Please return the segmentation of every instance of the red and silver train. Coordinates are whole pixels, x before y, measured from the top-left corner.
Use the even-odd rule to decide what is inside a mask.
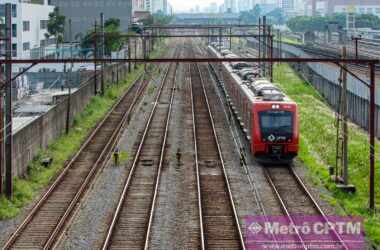
[[[239,121],[240,125],[250,144],[250,149],[252,153],[258,161],[271,163],[275,162],[282,163],[290,163],[297,155],[299,148],[299,125],[297,104],[288,97],[277,87],[266,79],[260,78],[257,65],[248,64],[243,62],[236,63],[230,63],[224,62],[221,66],[225,88],[226,98]],[[219,51],[221,47],[215,46],[209,46],[209,50],[212,55],[216,57],[228,57],[232,58],[237,56],[226,50]]]

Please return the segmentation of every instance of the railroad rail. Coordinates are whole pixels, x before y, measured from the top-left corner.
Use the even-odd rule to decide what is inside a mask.
[[[159,182],[166,152],[166,145],[172,109],[172,105],[175,92],[175,82],[178,63],[174,63],[169,65],[157,94],[154,105],[151,111],[140,142],[122,192],[107,233],[106,237],[103,243],[103,249],[114,249],[143,248],[147,249],[149,245],[150,233],[154,214]],[[180,55],[178,48],[175,53],[176,58]]]
[[[36,204],[31,211],[5,244],[3,249],[25,249],[40,248],[47,249],[52,248],[71,219],[74,212],[81,199],[86,192],[98,173],[105,165],[107,161],[112,154],[113,149],[119,139],[123,127],[129,121],[130,115],[133,111],[148,83],[141,75],[129,88],[92,132],[78,151],[58,176],[47,191]]]
[[[244,239],[241,231],[238,217],[223,159],[213,120],[213,118],[203,80],[201,71],[197,64],[191,64],[190,67],[192,91],[192,107],[194,128],[193,128],[195,144],[195,159],[197,178],[199,217],[201,228],[201,239],[202,249],[245,249]]]
[[[330,221],[318,204],[301,179],[296,173],[293,168],[284,167],[278,168],[263,167],[264,174],[269,184],[272,188],[280,204],[281,208],[284,213],[295,226],[297,222],[293,220],[293,215],[297,214],[320,215],[326,223]],[[266,210],[260,193],[251,174],[249,167],[243,166],[246,170],[253,193],[253,196],[261,213],[266,219],[268,221]],[[216,80],[219,88],[225,96],[224,88],[219,80],[219,76],[217,75],[217,71],[212,64],[209,64],[209,69]],[[348,247],[336,231],[333,231],[333,235],[330,237],[344,249],[348,249]],[[298,242],[301,243],[304,249],[308,249],[304,239],[299,233],[293,237],[294,242]],[[283,243],[273,233],[270,235],[273,245],[280,247]],[[243,147],[243,143],[238,139],[236,143],[238,149]],[[234,113],[230,113],[231,117]],[[233,135],[236,132],[232,131]]]
[[[330,222],[328,218],[302,180],[297,174],[293,168],[289,166],[278,166],[274,167],[266,166],[268,167],[263,167],[265,176],[274,192],[278,200],[285,215],[293,225],[298,225],[301,223],[294,219],[294,215],[300,214],[307,215],[320,215],[325,222]],[[349,249],[344,241],[336,231],[332,229],[331,241],[336,243],[339,249]],[[297,231],[298,242],[302,244],[303,249],[308,249],[306,241],[302,235]]]

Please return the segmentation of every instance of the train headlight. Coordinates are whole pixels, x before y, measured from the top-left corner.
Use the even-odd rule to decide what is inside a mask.
[[[280,109],[280,105],[272,105],[272,109]]]

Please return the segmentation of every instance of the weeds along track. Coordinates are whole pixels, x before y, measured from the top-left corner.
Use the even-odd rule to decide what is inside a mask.
[[[202,249],[245,249],[243,236],[241,231],[237,214],[223,160],[213,121],[212,113],[210,109],[208,100],[200,70],[197,64],[191,64],[190,67],[191,76],[193,109],[194,131],[196,159],[196,167],[198,186],[199,207],[201,228]]]
[[[112,108],[105,117],[92,132],[85,142],[76,154],[66,166],[43,196],[37,203],[25,219],[6,243],[3,249],[47,249],[53,246],[67,225],[72,216],[75,209],[96,175],[105,164],[111,155],[114,147],[121,133],[123,127],[128,121],[133,110],[147,86],[148,82],[141,76],[137,81],[133,83],[127,91]]]
[[[174,95],[175,93],[175,83],[178,64],[174,63],[169,66],[163,81],[157,95],[140,143],[134,157],[133,162],[111,222],[103,245],[103,249],[141,249],[148,246],[150,238],[150,231],[151,229],[161,172],[166,152],[166,145]],[[180,50],[176,48],[175,57],[179,56]]]

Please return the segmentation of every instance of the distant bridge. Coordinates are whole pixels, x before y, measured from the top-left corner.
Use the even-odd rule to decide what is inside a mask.
[[[176,14],[175,17],[175,23],[180,24],[239,24],[240,22],[240,15],[237,13],[193,13],[195,14],[189,13],[185,13],[187,14]]]

